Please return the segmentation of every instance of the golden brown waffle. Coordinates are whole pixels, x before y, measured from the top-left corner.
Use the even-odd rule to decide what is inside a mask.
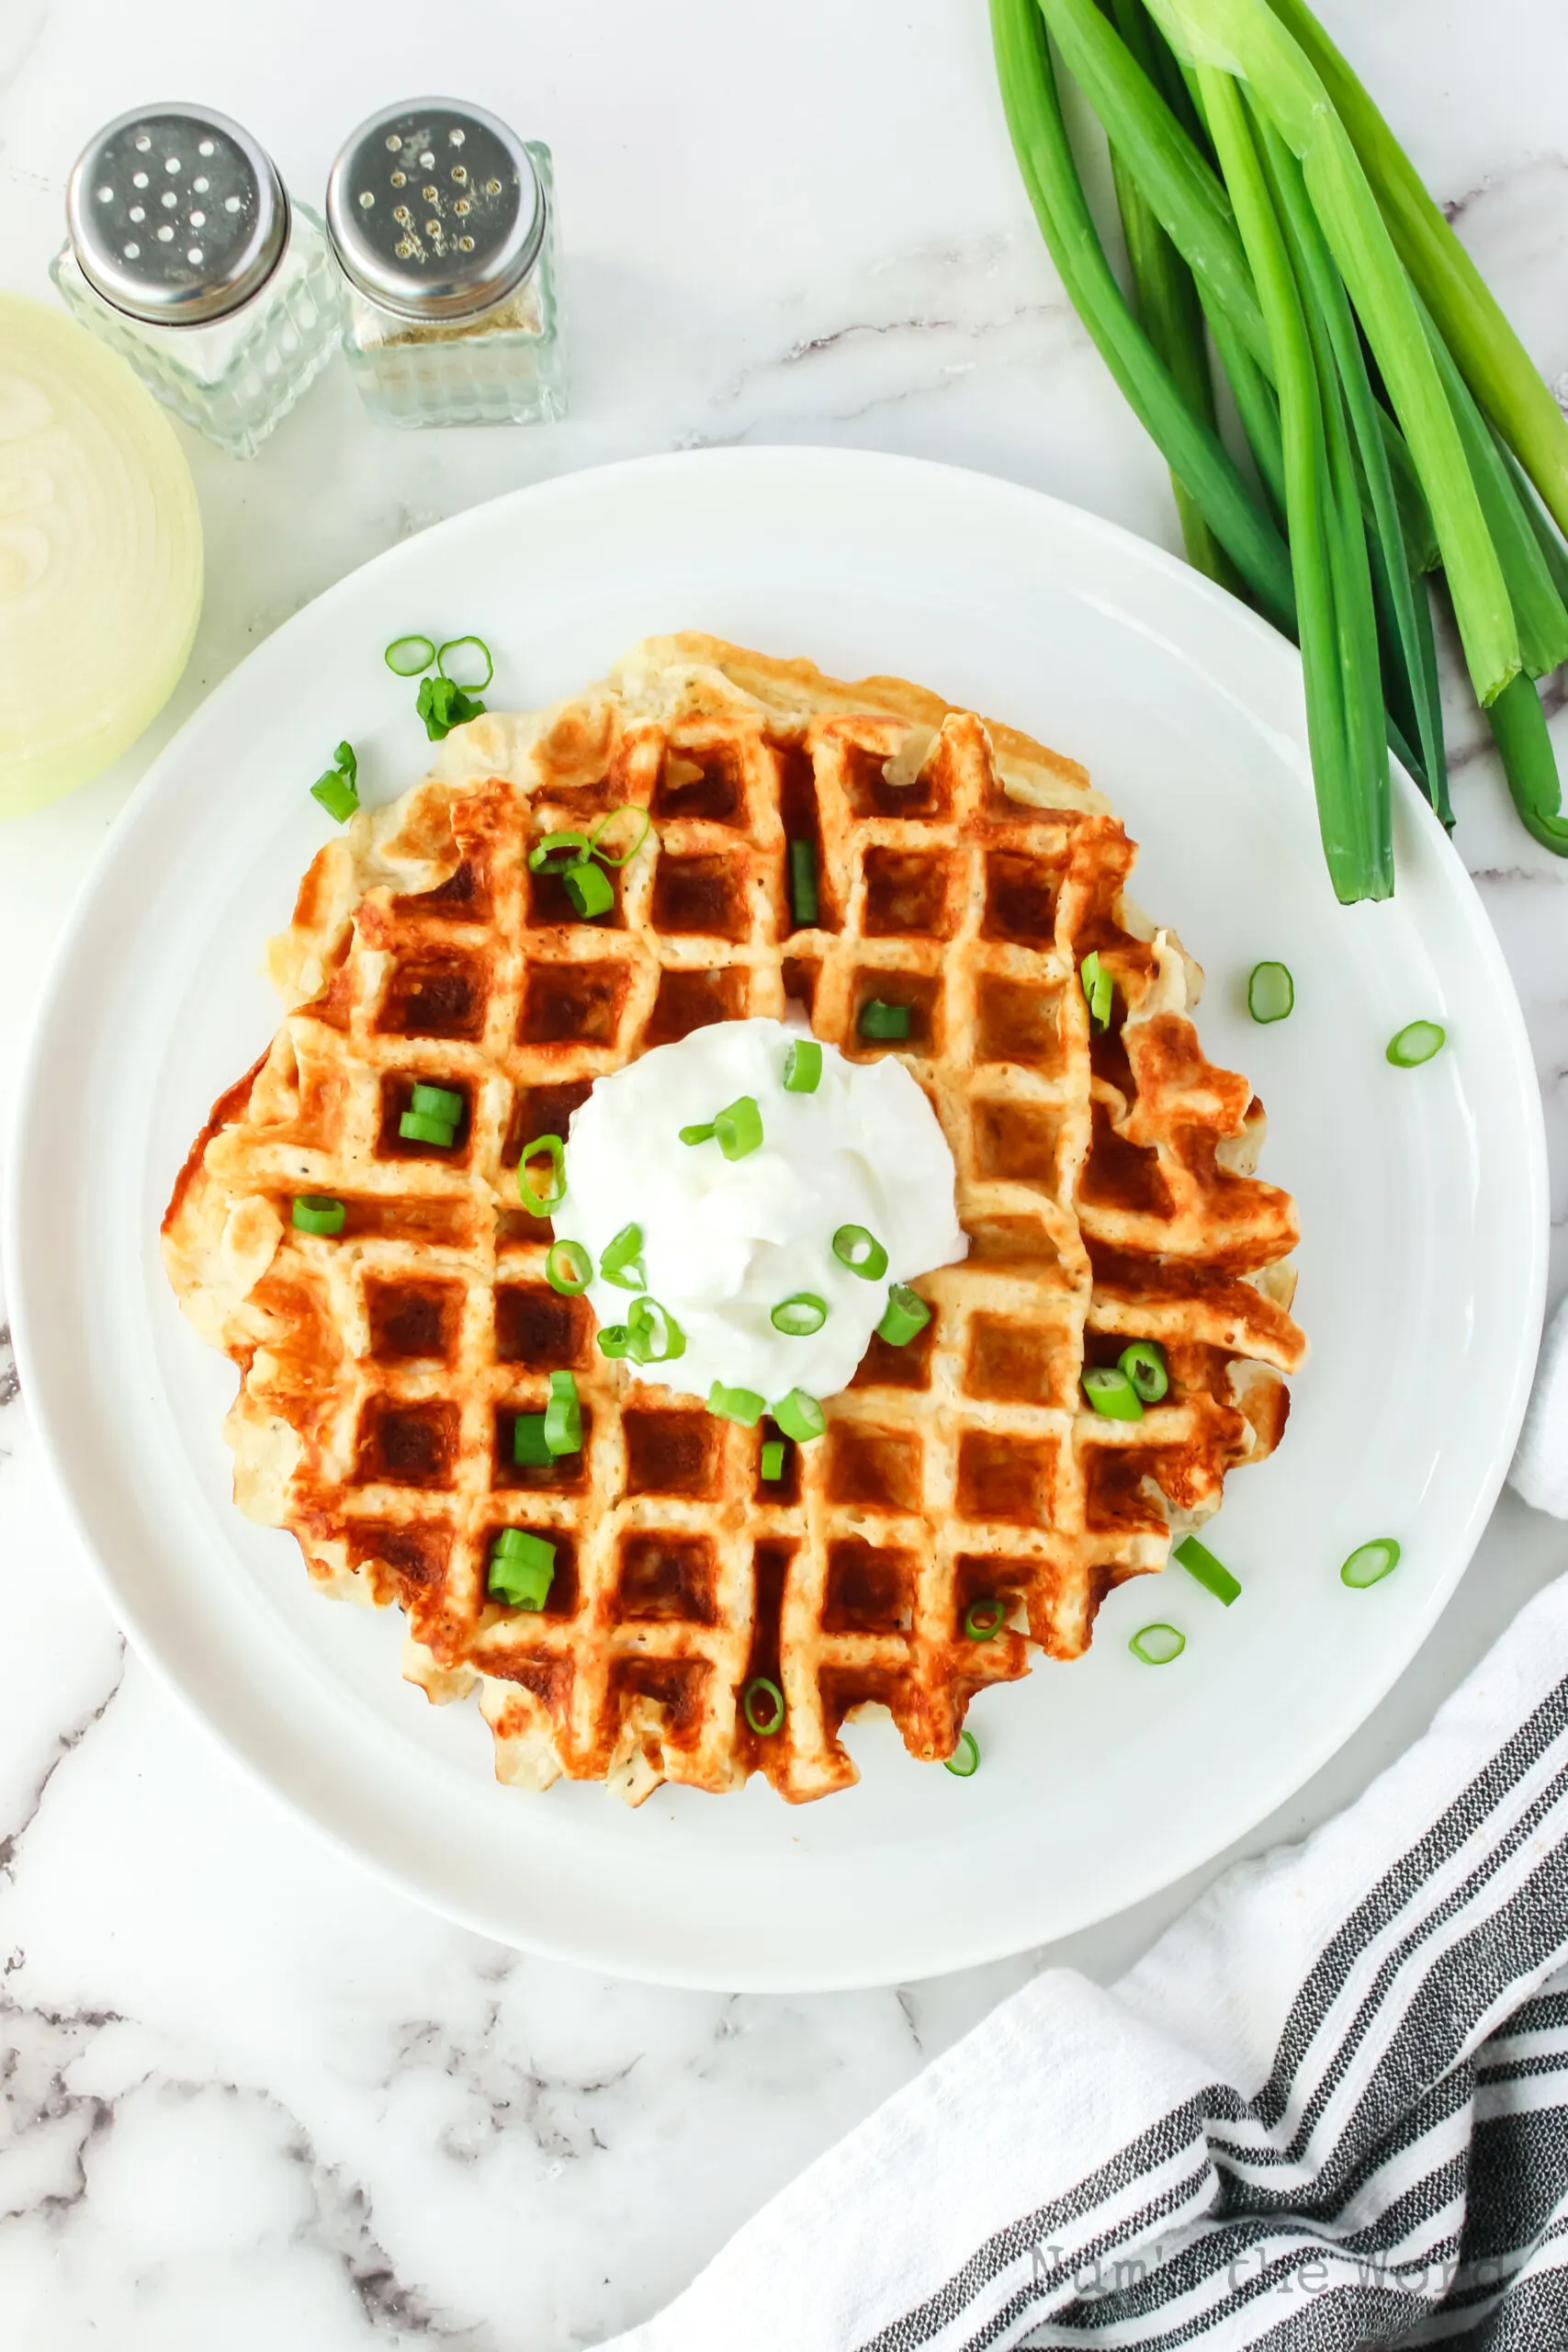
[[[1250,1174],[1263,1123],[1247,1081],[1206,1063],[1189,1017],[1197,969],[1122,894],[1134,850],[1076,764],[895,679],[848,685],[703,638],[641,645],[602,687],[538,718],[480,719],[447,739],[437,775],[320,853],[272,963],[291,1011],[264,1060],[217,1105],[180,1178],[164,1227],[170,1276],[198,1331],[235,1358],[243,1383],[227,1427],[242,1508],[295,1533],[319,1581],[406,1611],[412,1675],[436,1699],[479,1688],[503,1780],[604,1777],[635,1803],[664,1778],[722,1792],[761,1768],[791,1800],[821,1796],[857,1777],[839,1729],[859,1705],[886,1704],[917,1758],[951,1755],[975,1691],[1027,1671],[1029,1639],[1061,1659],[1081,1654],[1107,1589],[1165,1563],[1171,1537],[1217,1508],[1226,1469],[1272,1449],[1304,1342],[1288,1315],[1293,1204]],[[818,1444],[789,1448],[782,1483],[760,1480],[763,1439],[598,1356],[590,1308],[545,1283],[548,1225],[521,1208],[514,1173],[524,1142],[566,1126],[594,1076],[709,1022],[806,1005],[817,1035],[865,1059],[855,1017],[871,995],[913,1008],[905,1060],[930,1095],[952,1148],[969,1258],[919,1283],[934,1319],[902,1350],[876,1339]],[[655,828],[601,922],[577,922],[557,880],[525,870],[532,837],[628,802],[649,808]],[[1130,1334],[1163,1343],[1172,1388],[1137,1424],[1101,1419],[1084,1407],[1080,1372],[1115,1358]],[[555,1369],[576,1374],[584,1449],[540,1471],[512,1466],[513,1417],[542,1408]],[[558,1561],[546,1609],[520,1612],[487,1597],[487,1559],[504,1526],[547,1536]],[[459,1092],[466,1107],[451,1151],[403,1142],[398,1122],[419,1080]],[[785,842],[805,834],[818,844],[821,922],[791,929]],[[748,1728],[739,1694],[758,1673],[783,1686],[786,1721],[771,1738]],[[1077,967],[1092,949],[1116,982],[1111,1028],[1093,1037]],[[335,1239],[290,1228],[296,1193],[335,1195],[348,1211]],[[998,1595],[1010,1622],[991,1641],[965,1637],[968,1604]]]

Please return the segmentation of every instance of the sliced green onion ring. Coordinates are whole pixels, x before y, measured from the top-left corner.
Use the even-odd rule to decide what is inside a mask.
[[[622,1323],[601,1326],[597,1335],[596,1343],[600,1352],[605,1359],[612,1361],[624,1360],[630,1351],[630,1333],[627,1326]]]
[[[428,636],[411,634],[393,639],[384,650],[384,660],[389,669],[400,677],[417,676],[434,664],[437,657],[436,645]]]
[[[577,1296],[585,1291],[592,1278],[592,1264],[591,1255],[582,1244],[575,1240],[563,1238],[554,1241],[547,1254],[545,1269],[547,1280],[553,1289],[563,1295]]]
[[[785,1336],[799,1337],[809,1336],[821,1329],[829,1316],[828,1303],[818,1294],[804,1292],[792,1295],[778,1303],[771,1311],[770,1320],[773,1328]]]
[[[603,816],[592,828],[588,837],[592,854],[605,865],[618,868],[626,865],[644,844],[651,829],[651,821],[647,809],[635,804],[624,804]],[[618,818],[637,819],[638,827],[629,846],[619,855],[615,855],[603,845],[604,836]]]
[[[1264,961],[1253,967],[1247,985],[1247,1007],[1253,1020],[1259,1024],[1272,1023],[1289,1016],[1293,1010],[1294,999],[1293,978],[1288,967],[1280,962]]]
[[[1435,1057],[1446,1044],[1446,1031],[1439,1024],[1425,1020],[1417,1020],[1406,1025],[1390,1042],[1386,1049],[1386,1057],[1389,1063],[1399,1068],[1407,1069],[1421,1066]]]
[[[1146,1665],[1160,1666],[1174,1661],[1186,1647],[1185,1635],[1175,1626],[1157,1621],[1142,1628],[1132,1636],[1128,1645],[1133,1654]]]
[[[907,1041],[911,1034],[912,1010],[910,1005],[873,998],[862,1004],[857,1021],[857,1035],[869,1040],[886,1042]]]
[[[1169,1383],[1163,1350],[1156,1341],[1134,1340],[1123,1349],[1118,1361],[1118,1369],[1126,1376],[1141,1403],[1146,1405],[1160,1402],[1168,1393]]]
[[[646,1274],[640,1261],[643,1239],[641,1227],[634,1222],[625,1226],[613,1237],[602,1253],[600,1270],[603,1279],[627,1291],[641,1292],[647,1289]]]
[[[964,1778],[973,1777],[979,1768],[980,1753],[973,1735],[966,1730],[960,1733],[952,1756],[942,1760],[944,1769],[955,1777]]]
[[[783,1441],[772,1440],[763,1443],[761,1453],[761,1477],[765,1482],[776,1482],[782,1479],[784,1473],[785,1448]]]
[[[593,921],[611,909],[614,903],[614,888],[607,876],[598,865],[573,865],[561,875],[562,887],[576,914],[582,920]]]
[[[1008,1604],[1002,1598],[994,1596],[977,1599],[970,1603],[964,1613],[964,1631],[971,1641],[982,1642],[993,1639],[1002,1629],[1007,1621]]]
[[[468,693],[479,693],[488,688],[493,678],[493,662],[490,650],[483,640],[475,635],[468,634],[445,642],[435,653],[434,658],[438,673]],[[476,677],[455,677],[447,665],[447,656],[465,647],[477,647],[485,662],[484,675]]]
[[[1343,1564],[1340,1573],[1342,1583],[1354,1589],[1367,1589],[1389,1574],[1397,1565],[1401,1556],[1401,1547],[1397,1540],[1391,1538],[1372,1539],[1357,1548]]]
[[[663,1363],[676,1360],[685,1352],[686,1336],[676,1319],[658,1301],[646,1295],[634,1301],[627,1317],[627,1353],[638,1363]]]
[[[1083,1374],[1082,1385],[1089,1403],[1095,1411],[1105,1418],[1129,1421],[1142,1419],[1144,1408],[1133,1382],[1118,1364],[1090,1369]]]
[[[520,1609],[535,1611],[543,1609],[553,1578],[556,1544],[520,1530],[506,1529],[498,1539],[491,1556],[488,1583],[491,1595]]]
[[[420,1081],[413,1086],[409,1109],[418,1116],[442,1122],[455,1128],[461,1119],[465,1106],[465,1098],[458,1092]]]
[[[310,787],[310,795],[338,823],[345,822],[360,810],[360,802],[355,787],[337,768],[323,773]]]
[[[590,855],[589,837],[580,831],[560,830],[538,837],[529,850],[527,862],[530,872],[559,875],[583,863]]]
[[[1102,966],[1099,954],[1092,951],[1081,960],[1080,984],[1094,1026],[1102,1032],[1108,1028],[1113,1003],[1114,985],[1111,976]]]
[[[811,1442],[823,1435],[827,1426],[827,1418],[820,1401],[796,1387],[771,1407],[773,1419],[784,1435],[798,1443]]]
[[[886,1307],[876,1328],[877,1335],[890,1344],[902,1347],[914,1338],[931,1319],[931,1308],[914,1290],[904,1284],[895,1283],[890,1287]]]
[[[423,1143],[445,1149],[453,1148],[456,1137],[455,1125],[451,1122],[423,1116],[411,1110],[400,1115],[398,1133],[402,1139]]]
[[[789,882],[792,916],[797,928],[814,927],[819,920],[819,900],[815,844],[809,839],[795,839],[789,842]]]
[[[799,1093],[811,1093],[818,1090],[822,1071],[822,1050],[820,1043],[814,1039],[799,1038],[793,1040],[786,1050],[783,1074],[783,1084],[785,1091]]]
[[[516,1467],[548,1467],[553,1463],[554,1454],[547,1441],[545,1415],[536,1413],[518,1414],[515,1420],[513,1438],[513,1463]]]
[[[785,1714],[785,1702],[782,1690],[776,1683],[765,1677],[755,1677],[747,1683],[742,1693],[742,1705],[746,1721],[755,1735],[765,1737],[776,1735],[782,1728]]]
[[[714,1133],[726,1160],[736,1161],[749,1156],[761,1146],[763,1139],[763,1125],[760,1108],[754,1097],[743,1094],[719,1112],[714,1121]]]
[[[558,1135],[539,1136],[525,1147],[518,1162],[517,1180],[519,1193],[525,1206],[536,1216],[548,1216],[564,1200],[567,1191],[564,1160],[564,1143]],[[541,1154],[547,1155],[551,1162],[552,1173],[548,1186],[544,1193],[536,1193],[527,1173],[528,1161]]]
[[[1242,1586],[1235,1577],[1195,1536],[1190,1535],[1174,1548],[1172,1556],[1206,1589],[1228,1608],[1241,1595]]]
[[[837,1228],[832,1237],[831,1246],[834,1256],[851,1272],[865,1281],[879,1281],[886,1275],[888,1261],[886,1250],[866,1227],[854,1224],[847,1224]]]
[[[756,1426],[765,1408],[766,1400],[761,1394],[742,1386],[728,1386],[716,1380],[711,1385],[707,1402],[707,1410],[712,1415],[730,1420],[748,1428]]]
[[[582,1438],[581,1407],[574,1375],[569,1371],[557,1371],[550,1374],[551,1393],[543,1420],[543,1431],[545,1442],[552,1456],[581,1452]]]
[[[294,1197],[291,1209],[291,1223],[296,1229],[314,1235],[333,1237],[342,1232],[347,1213],[343,1202],[330,1196],[303,1195]]]

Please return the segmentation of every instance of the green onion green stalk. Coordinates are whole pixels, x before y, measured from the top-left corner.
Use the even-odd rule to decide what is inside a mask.
[[[1404,763],[1444,824],[1451,824],[1427,575],[1436,572],[1453,609],[1477,699],[1486,710],[1518,814],[1538,842],[1568,855],[1568,820],[1535,681],[1568,657],[1568,424],[1377,108],[1303,0],[990,0],[993,39],[1004,109],[1025,188],[1066,289],[1123,393],[1168,461],[1189,560],[1296,639],[1303,654],[1309,735],[1325,860],[1343,902],[1387,897],[1394,888],[1389,751]],[[1107,134],[1134,299],[1115,277],[1087,202],[1060,100],[1046,28]],[[1215,358],[1233,396],[1248,464],[1239,466],[1216,428]]]

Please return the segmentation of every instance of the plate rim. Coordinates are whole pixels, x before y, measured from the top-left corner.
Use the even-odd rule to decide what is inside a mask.
[[[1049,531],[1089,534],[1118,562],[1150,570],[1212,608],[1220,627],[1251,634],[1299,670],[1299,653],[1263,619],[1156,543],[1094,512],[1010,478],[938,460],[826,445],[784,443],[657,453],[558,474],[476,503],[379,551],[314,596],[250,650],[197,706],[139,778],[85,872],[51,957],[29,1029],[6,1157],[0,1232],[18,1373],[49,1478],[110,1611],[158,1681],[267,1795],[386,1887],[474,1931],[514,1948],[644,1981],[691,1988],[788,1993],[867,1987],[942,1974],[1030,1950],[1032,1942],[949,1931],[946,1949],[888,1975],[885,1962],[772,1969],[764,1951],[743,1975],[596,1947],[583,1938],[506,1920],[424,1883],[298,1793],[222,1718],[212,1697],[180,1671],[99,1547],[57,1441],[54,1395],[31,1336],[36,1308],[41,1329],[49,1279],[26,1244],[29,1116],[45,1086],[50,1036],[81,944],[126,836],[183,757],[186,738],[222,720],[229,703],[243,703],[249,670],[304,636],[322,608],[351,600],[368,577],[475,527],[477,517],[535,508],[582,491],[671,473],[819,469],[939,481],[1043,514]],[[1547,1286],[1549,1179],[1544,1116],[1522,1009],[1500,942],[1478,901],[1473,934],[1509,1028],[1504,1045],[1522,1081],[1517,1095],[1530,1146],[1517,1170],[1532,1238],[1524,1312],[1495,1452],[1454,1535],[1455,1566],[1431,1590],[1355,1718],[1297,1747],[1282,1770],[1258,1776],[1264,1801],[1247,1803],[1244,1818],[1196,1835],[1109,1910],[1091,1894],[1057,1906],[1047,1934],[1051,1943],[1122,1912],[1206,1864],[1288,1801],[1361,1728],[1412,1663],[1463,1576],[1506,1478],[1532,1380]],[[1400,792],[1470,892],[1475,886],[1451,842],[1400,770]]]

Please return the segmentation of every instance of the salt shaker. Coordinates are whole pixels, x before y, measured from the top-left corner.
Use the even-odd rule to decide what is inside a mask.
[[[560,327],[551,157],[543,142],[521,140],[508,126],[477,106],[429,97],[389,107],[361,123],[331,169],[326,201],[327,231],[348,288],[343,343],[349,368],[369,413],[381,421],[410,426],[546,421],[566,413],[566,379]]]
[[[50,268],[63,300],[91,330],[127,358],[160,401],[234,457],[249,458],[329,361],[335,348],[341,303],[339,282],[320,217],[289,198],[271,158],[243,127],[210,108],[164,105],[126,112],[101,130],[78,157],[66,191],[69,240]]]

